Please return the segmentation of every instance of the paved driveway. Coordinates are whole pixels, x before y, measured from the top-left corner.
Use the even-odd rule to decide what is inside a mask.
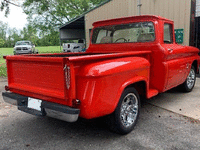
[[[175,89],[168,91],[165,93],[160,94],[157,96],[149,100],[148,102],[154,105],[165,109],[176,113],[185,116],[189,117],[196,120],[200,121],[200,78],[197,78],[195,87],[194,88],[192,92],[188,93],[183,93]]]
[[[107,128],[102,118],[88,121],[81,119],[74,123],[70,123],[50,118],[41,118],[18,111],[16,107],[6,104],[2,101],[2,97],[0,97],[0,150],[17,149],[15,150],[30,149],[39,149],[44,150],[48,149],[57,150],[65,149],[70,150],[103,150],[101,149],[110,150],[149,150],[154,149],[179,150],[187,150],[189,149],[200,150],[200,124],[197,122],[189,118],[153,105],[148,101],[143,103],[140,117],[134,131],[127,135],[123,136],[110,132]],[[168,100],[173,105],[175,100],[179,101],[184,98],[192,99],[198,92],[198,85],[192,94],[186,94],[183,96],[180,92],[173,91],[161,94],[149,101]],[[6,83],[6,79],[0,79],[0,91],[2,91],[3,87]],[[173,97],[173,100],[169,99]]]

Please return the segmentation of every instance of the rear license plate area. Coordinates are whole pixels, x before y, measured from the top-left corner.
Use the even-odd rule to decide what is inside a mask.
[[[29,97],[28,98],[28,102],[27,107],[33,109],[38,110],[36,111],[41,111],[41,106],[42,100],[37,99]]]
[[[42,100],[37,99],[29,97],[25,97],[27,98],[25,99],[18,100],[18,109],[27,113],[39,116],[45,116],[46,113],[45,112],[41,105],[42,105]]]

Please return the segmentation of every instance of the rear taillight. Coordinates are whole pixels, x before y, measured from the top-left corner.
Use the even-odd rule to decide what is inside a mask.
[[[73,106],[76,107],[80,105],[81,103],[81,101],[77,99],[74,99],[72,102]]]
[[[66,65],[65,64],[65,69],[64,67],[65,72],[66,86],[68,90],[70,87],[70,78],[71,80],[70,71],[70,67]]]
[[[9,91],[9,87],[7,86],[5,86],[5,90],[8,91]]]

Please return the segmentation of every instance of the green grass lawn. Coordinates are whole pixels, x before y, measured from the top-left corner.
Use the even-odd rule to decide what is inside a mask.
[[[38,48],[38,52],[41,53],[60,53],[62,51],[62,47],[60,50],[60,46],[48,46],[46,47],[36,47],[37,50]]]
[[[4,55],[13,55],[13,48],[0,48],[0,76],[7,76],[6,62],[5,61],[3,58]],[[42,53],[60,53],[61,51],[60,46],[47,46],[45,47],[36,47],[36,49],[38,49],[39,54]]]

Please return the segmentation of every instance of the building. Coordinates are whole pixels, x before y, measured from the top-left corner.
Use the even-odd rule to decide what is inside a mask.
[[[200,24],[200,19],[198,19],[200,15],[200,0],[122,0],[107,0],[91,10],[83,14],[64,25],[60,29],[60,40],[77,39],[86,39],[86,46],[90,45],[89,44],[90,31],[91,31],[93,22],[103,20],[124,17],[139,15],[144,15],[148,14],[161,16],[174,21],[175,29],[177,32],[177,38],[179,38],[177,41],[181,44],[186,45],[190,45],[198,47],[198,42],[200,45],[200,40],[197,40],[200,35],[194,31],[196,31],[200,31],[198,28]],[[196,2],[197,4],[197,9],[196,9]],[[196,30],[195,29],[196,26]]]

